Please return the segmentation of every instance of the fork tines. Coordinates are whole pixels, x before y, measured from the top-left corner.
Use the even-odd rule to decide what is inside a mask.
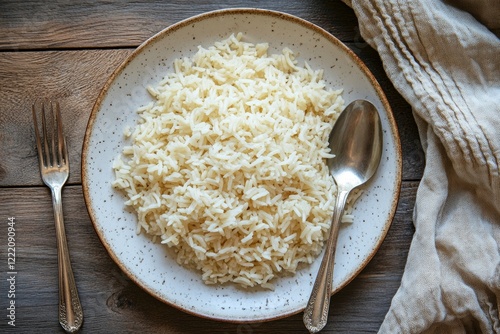
[[[41,102],[35,102],[32,107],[33,118],[35,125],[35,131],[37,147],[40,165],[46,168],[54,166],[59,166],[67,164],[66,158],[67,154],[66,140],[64,136],[59,104],[57,101],[45,100]],[[42,129],[42,137],[40,134],[37,118],[37,114],[40,114]],[[48,112],[49,117],[46,116]]]

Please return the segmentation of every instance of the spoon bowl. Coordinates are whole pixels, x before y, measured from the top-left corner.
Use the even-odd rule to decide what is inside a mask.
[[[332,288],[334,258],[340,223],[348,195],[352,190],[368,181],[375,173],[379,165],[382,153],[382,128],[380,118],[376,107],[367,100],[355,100],[349,104],[339,116],[333,128],[329,138],[329,145],[331,152],[335,156],[326,162],[337,186],[337,196],[331,223],[330,232],[325,251],[312,292],[304,313],[304,324],[311,334],[319,331],[326,325]]]
[[[339,187],[340,182],[342,186],[354,188],[366,182],[373,176],[379,165],[382,151],[382,129],[379,115],[374,105],[368,101],[364,100],[356,100],[348,105],[341,114],[337,120],[329,138],[329,146],[331,151],[336,157],[326,160],[331,174]]]

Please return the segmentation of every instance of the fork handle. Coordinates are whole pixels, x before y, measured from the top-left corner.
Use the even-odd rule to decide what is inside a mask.
[[[56,236],[57,241],[58,259],[59,291],[59,321],[64,330],[69,333],[74,333],[81,327],[83,320],[83,310],[79,298],[70,260],[64,224],[62,205],[61,187],[54,187],[52,190],[52,200],[54,212]]]

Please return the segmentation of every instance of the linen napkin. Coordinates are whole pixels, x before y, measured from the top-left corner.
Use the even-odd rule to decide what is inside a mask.
[[[500,333],[499,306],[500,300],[500,40],[496,35],[500,30],[500,0],[456,0],[452,1],[410,0],[346,0],[358,16],[361,35],[379,53],[388,76],[401,94],[411,104],[426,157],[426,166],[417,194],[413,218],[415,230],[401,284],[378,333]]]

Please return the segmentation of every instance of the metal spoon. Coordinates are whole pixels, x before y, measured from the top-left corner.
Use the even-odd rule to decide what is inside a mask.
[[[303,321],[310,333],[317,333],[325,326],[327,322],[332,284],[335,251],[340,224],[347,198],[351,190],[367,182],[374,174],[378,167],[381,158],[382,148],[382,132],[380,118],[375,106],[366,100],[356,100],[349,104],[340,115],[335,124],[329,138],[329,144],[331,151],[336,156],[327,161],[330,172],[337,185],[337,197],[331,224],[330,233],[325,252],[310,298],[304,312]]]

